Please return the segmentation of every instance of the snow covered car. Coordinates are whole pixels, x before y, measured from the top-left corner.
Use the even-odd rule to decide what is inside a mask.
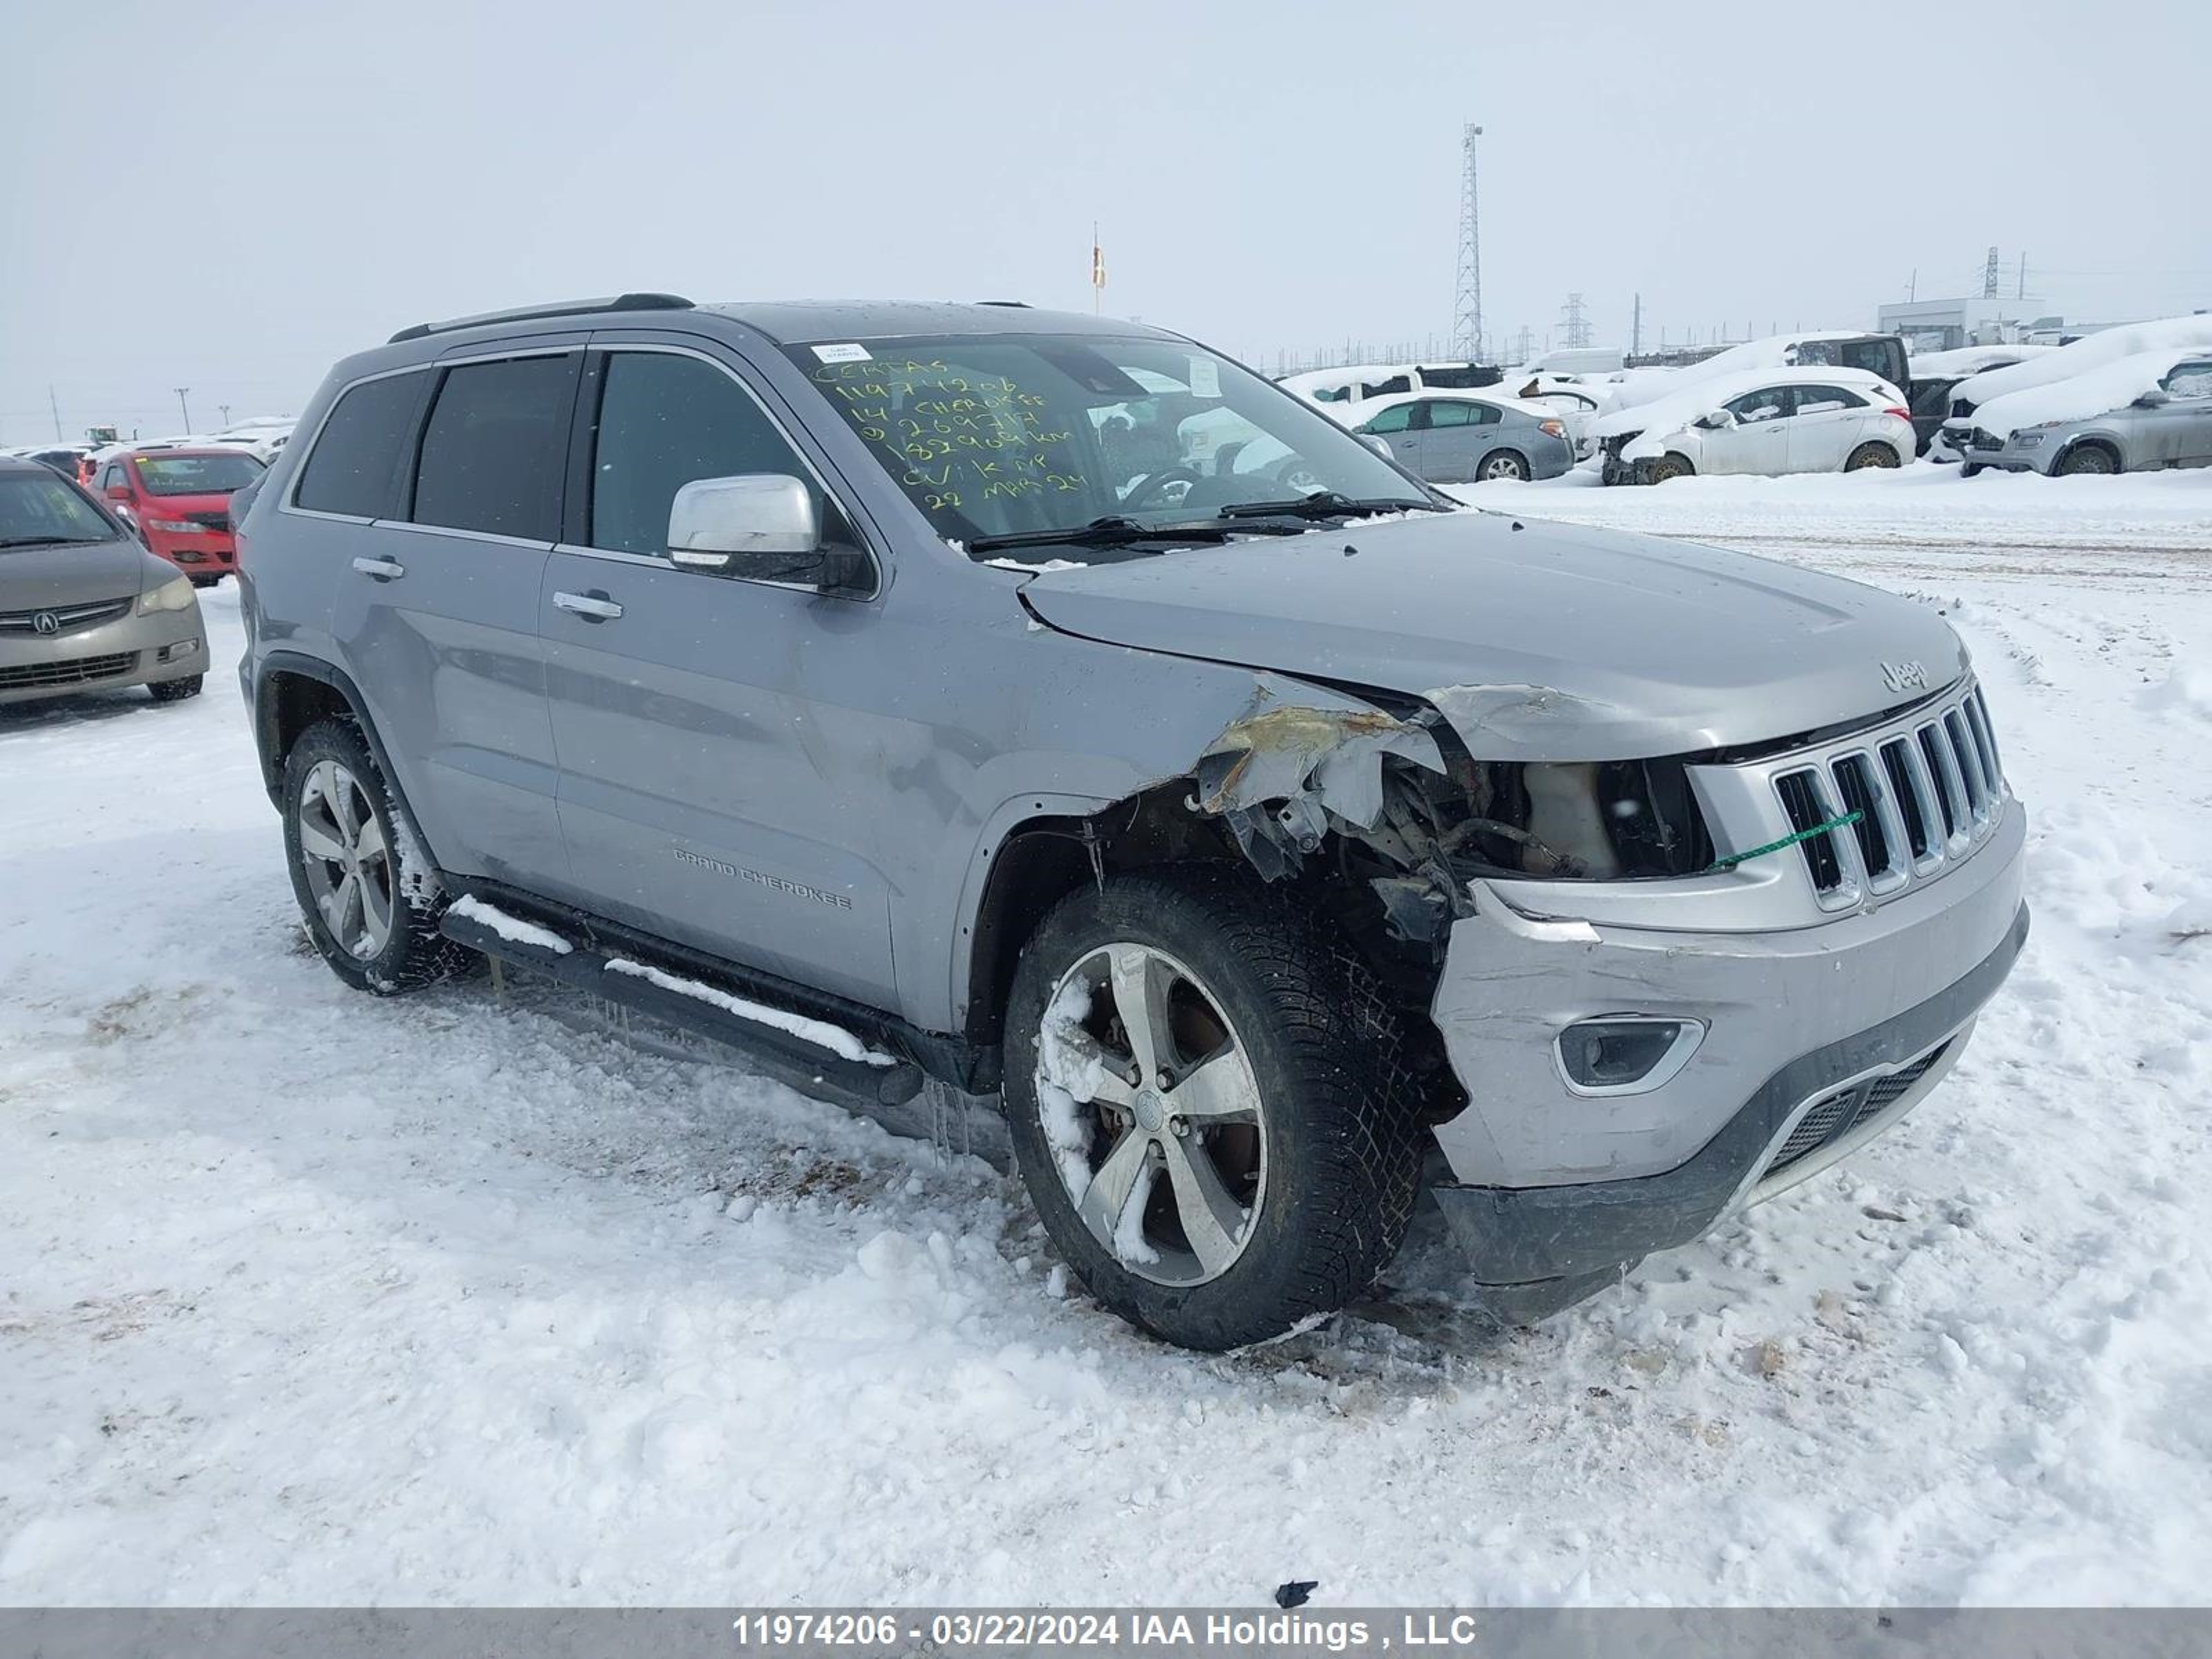
[[[1783,371],[1764,370],[1700,383],[1688,391],[1645,406],[1639,412],[1645,428],[1607,454],[1607,481],[1656,483],[1693,475],[1781,476],[1796,473],[1898,467],[1914,458],[1916,441],[1909,413],[1896,387],[1874,375],[1845,369],[1826,368]]]
[[[1950,412],[1929,452],[1937,458],[1966,460],[1970,474],[1979,463],[1967,453],[1980,407],[1999,398],[2072,380],[2126,358],[2160,350],[2212,352],[2212,313],[2193,314],[2101,330],[2012,365],[1973,374],[1952,389]]]
[[[1902,388],[1908,376],[1908,355],[1901,337],[1848,331],[1820,331],[1774,336],[1738,343],[1695,362],[1674,368],[1648,368],[1626,370],[1607,380],[1613,390],[1610,405],[1590,423],[1590,434],[1604,454],[1603,483],[1631,482],[1621,465],[1620,452],[1652,422],[1648,410],[1681,404],[1699,386],[1741,384],[1745,375],[1754,372],[1820,366],[1850,369],[1875,376],[1891,386]]]
[[[2212,350],[2166,350],[2138,354],[2055,385],[2030,388],[1991,399],[1975,411],[1964,453],[1969,474],[1990,468],[2065,476],[2212,465]]]
[[[1613,389],[1600,379],[1546,373],[1534,375],[1522,381],[1516,395],[1523,402],[1542,405],[1563,423],[1577,461],[1590,459],[1597,451],[1593,422],[1613,404]]]
[[[198,694],[208,665],[206,635],[192,585],[170,564],[149,552],[74,482],[33,461],[0,458],[0,705],[144,684],[155,701],[167,703]]]
[[[1568,471],[1577,458],[1565,422],[1544,405],[1508,398],[1482,398],[1469,394],[1417,393],[1370,402],[1353,431],[1386,441],[1394,458],[1419,477],[1435,483],[1455,483],[1552,478]]]
[[[1101,1302],[1152,1333],[1209,1350],[1261,1340],[1343,1305],[1389,1270],[1417,1206],[1447,1226],[1500,1310],[1536,1317],[1831,1164],[1902,1118],[1946,1075],[2021,947],[2024,826],[1966,647],[1934,608],[1781,562],[1662,540],[1462,509],[1312,406],[1186,337],[1126,321],[1022,308],[925,304],[714,305],[641,295],[411,327],[335,367],[244,513],[242,688],[308,937],[342,981],[380,994],[426,986],[479,952],[733,1042],[806,1088],[1001,1127],[1054,1247]],[[1282,447],[1288,464],[1198,474],[1172,453],[1115,459],[1096,414],[1188,395]]]
[[[2056,348],[2028,343],[1959,348],[1911,356],[1910,377],[1906,388],[1918,452],[1942,460],[1956,460],[1957,455],[1946,446],[1938,452],[1936,447],[1942,428],[1951,410],[1954,388],[1972,376],[2024,362]]]

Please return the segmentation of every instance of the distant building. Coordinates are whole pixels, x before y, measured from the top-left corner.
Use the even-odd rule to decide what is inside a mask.
[[[1878,332],[1901,334],[1914,349],[1925,351],[2013,343],[2035,334],[2061,331],[2064,326],[2062,318],[2039,314],[2035,303],[2006,296],[1976,296],[1883,304],[1878,307]]]

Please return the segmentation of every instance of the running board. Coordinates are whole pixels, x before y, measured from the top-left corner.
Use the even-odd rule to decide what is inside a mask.
[[[884,1106],[902,1105],[922,1091],[925,1073],[909,1060],[893,1056],[842,1027],[758,1001],[736,990],[666,965],[609,952],[471,896],[447,908],[439,925],[442,935],[477,952],[632,1009],[669,1025],[736,1047],[775,1079],[805,1092],[817,1092],[825,1085],[851,1097]]]

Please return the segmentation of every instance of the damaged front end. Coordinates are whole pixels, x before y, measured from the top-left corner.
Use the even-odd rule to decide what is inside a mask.
[[[1253,868],[1270,882],[1297,877],[1316,855],[1334,860],[1341,884],[1371,894],[1373,903],[1345,916],[1356,934],[1376,928],[1395,945],[1419,947],[1439,957],[1451,922],[1472,913],[1469,882],[1487,878],[1610,880],[1693,875],[1711,866],[1715,853],[1681,758],[1559,763],[1480,761],[1436,708],[1394,697],[1389,708],[1345,709],[1285,705],[1264,693],[1212,741],[1196,764],[1193,810],[1221,820]]]

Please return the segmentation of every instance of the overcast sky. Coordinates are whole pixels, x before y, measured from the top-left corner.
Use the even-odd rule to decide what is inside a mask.
[[[10,73],[0,107],[0,442],[51,436],[50,383],[70,434],[100,418],[153,433],[178,427],[173,386],[189,386],[194,424],[298,408],[333,358],[420,319],[635,287],[712,299],[845,296],[1001,298],[1086,310],[1092,220],[1099,221],[1110,276],[1104,308],[1195,334],[1272,372],[1277,351],[1449,336],[1453,299],[1462,122],[1481,121],[1484,321],[1493,337],[1556,328],[1569,290],[1583,294],[1599,342],[1623,340],[1640,289],[1648,341],[1692,329],[1871,325],[1881,301],[1974,292],[1990,243],[2046,306],[2081,319],[2212,307],[2210,3],[2021,5],[1633,4],[1133,3],[1115,0],[758,6],[714,0],[629,0],[623,4],[109,3],[7,5],[0,36]]]

